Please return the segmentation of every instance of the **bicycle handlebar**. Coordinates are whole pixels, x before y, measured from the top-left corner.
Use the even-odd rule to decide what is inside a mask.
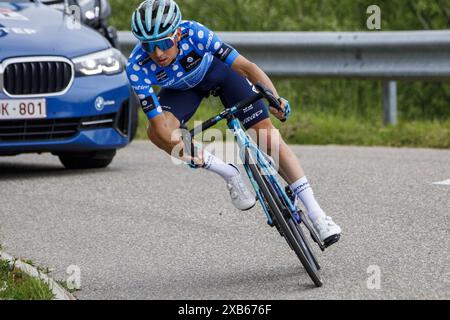
[[[271,90],[264,86],[262,83],[258,82],[255,86],[263,95],[264,98],[269,102],[269,106],[274,108],[279,111],[283,112],[285,114],[285,118],[284,119],[280,119],[281,122],[286,122],[287,120],[286,111],[281,108],[281,104],[280,100],[276,99],[273,94]]]
[[[190,154],[192,159],[196,156],[197,152],[192,140],[193,137],[201,132],[203,132],[215,125],[220,121],[230,114],[230,109],[227,109],[217,116],[206,121],[197,127],[193,129],[188,133],[183,130],[182,135],[182,139],[185,145],[188,154]],[[236,110],[239,111],[245,108],[263,98],[264,98],[268,101],[270,106],[280,111],[283,111],[280,103],[274,96],[270,89],[269,89],[261,83],[259,81],[255,86],[259,92],[256,94],[242,101],[235,105]],[[196,167],[193,160],[191,160],[191,166]],[[282,122],[286,122],[286,119],[283,119]],[[186,127],[182,127],[182,129],[186,129]]]
[[[261,83],[259,81],[255,86],[259,92],[256,94],[242,101],[235,105],[237,112],[245,108],[263,98],[264,98],[268,101],[270,106],[280,111],[283,111],[281,107],[280,103],[274,96],[270,89],[269,89]],[[205,131],[213,126],[223,119],[223,116],[225,116],[226,110],[220,114],[221,118],[215,117],[210,119],[190,131],[192,137],[197,134],[201,132]],[[287,120],[281,120],[284,122]]]
[[[260,82],[258,82],[255,86],[258,90],[269,103],[270,106],[278,110],[279,111],[283,111],[281,107],[281,105],[278,99],[275,98],[272,91],[265,86]]]

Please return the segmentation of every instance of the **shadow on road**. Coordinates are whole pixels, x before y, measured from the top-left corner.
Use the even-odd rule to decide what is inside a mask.
[[[231,273],[219,273],[205,277],[200,275],[197,278],[190,275],[186,277],[181,277],[177,275],[170,277],[171,283],[160,283],[160,295],[174,297],[175,292],[175,299],[186,299],[187,297],[178,296],[179,292],[188,292],[188,298],[192,298],[191,295],[196,297],[200,291],[203,295],[202,298],[207,299],[216,299],[224,296],[222,294],[238,295],[240,299],[254,299],[255,297],[242,295],[242,291],[244,287],[250,287],[263,294],[269,293],[275,297],[279,297],[283,292],[296,293],[304,293],[313,290],[318,290],[301,267],[296,265],[288,266],[275,266],[269,270],[265,269],[255,270],[243,270]],[[150,286],[161,280],[159,279],[148,284]],[[173,287],[173,279],[176,279],[176,288]],[[280,289],[281,283],[284,287]]]
[[[95,173],[117,171],[111,168],[102,169],[80,170],[67,170],[61,165],[32,164],[14,163],[5,163],[0,161],[0,181],[5,180],[9,180],[30,179],[48,177],[59,177],[76,176]]]

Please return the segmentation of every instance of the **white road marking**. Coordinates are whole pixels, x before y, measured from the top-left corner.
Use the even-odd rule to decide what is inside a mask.
[[[432,183],[435,185],[449,185],[450,187],[450,179],[444,181]]]

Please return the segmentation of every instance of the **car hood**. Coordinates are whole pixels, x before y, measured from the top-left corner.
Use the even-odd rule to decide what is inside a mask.
[[[43,55],[48,56],[64,56],[68,58],[72,58],[99,51],[106,49],[110,47],[109,42],[97,32],[89,28],[73,22],[73,20],[59,11],[37,2],[0,2],[0,61],[10,57]]]

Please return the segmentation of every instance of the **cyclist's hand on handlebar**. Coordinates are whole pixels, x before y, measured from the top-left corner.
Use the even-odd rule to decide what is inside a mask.
[[[289,103],[286,99],[281,98],[281,97],[277,99],[269,89],[260,82],[255,85],[258,90],[269,103],[269,109],[271,113],[281,121],[286,122],[291,112],[291,109]]]
[[[288,100],[287,100],[283,98],[279,98],[278,100],[280,104],[281,110],[271,106],[269,108],[271,113],[278,119],[283,122],[285,122],[288,118],[291,112],[291,108],[289,103]]]

